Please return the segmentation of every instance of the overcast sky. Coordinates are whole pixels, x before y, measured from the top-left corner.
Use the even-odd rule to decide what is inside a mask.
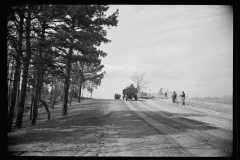
[[[133,82],[130,78],[134,71],[146,72],[147,76],[146,80],[150,81],[144,91],[148,93],[157,92],[161,89],[171,91],[185,91],[186,95],[190,96],[208,96],[217,95],[219,96],[232,94],[233,90],[233,16],[232,9],[228,6],[220,5],[110,5],[107,15],[119,9],[118,26],[108,29],[107,38],[113,42],[106,44],[102,44],[100,48],[108,54],[102,61],[106,74],[101,84],[93,93],[93,98],[108,98],[113,99],[115,93],[122,94],[122,90]],[[84,91],[84,96],[86,96],[86,91]]]

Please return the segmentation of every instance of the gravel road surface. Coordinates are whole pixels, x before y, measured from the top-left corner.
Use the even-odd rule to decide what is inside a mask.
[[[60,115],[61,108],[55,110],[50,121],[42,120],[37,125],[33,126],[26,125],[23,129],[17,130],[8,134],[8,147],[9,155],[22,156],[89,156],[112,157],[116,156],[133,157],[222,157],[228,157],[232,155],[233,147],[233,143],[231,106],[219,106],[219,110],[215,107],[208,104],[188,105],[184,106],[171,103],[171,100],[151,99],[140,99],[136,101],[134,100],[127,101],[119,100],[86,100],[80,103],[72,105],[68,110],[68,116],[62,117]],[[24,124],[30,123],[25,120]]]

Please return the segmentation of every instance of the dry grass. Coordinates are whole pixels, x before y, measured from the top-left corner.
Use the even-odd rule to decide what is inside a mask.
[[[223,97],[201,97],[203,98],[199,97],[192,98],[190,99],[196,100],[208,102],[211,102],[223,104],[227,104],[232,105],[233,102],[232,97],[233,96],[225,96]]]

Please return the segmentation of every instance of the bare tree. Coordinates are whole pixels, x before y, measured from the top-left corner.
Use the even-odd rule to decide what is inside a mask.
[[[134,85],[137,89],[138,92],[142,91],[142,89],[146,87],[146,85],[150,82],[146,80],[146,74],[147,76],[146,72],[140,72],[136,71],[136,73],[135,71],[131,77],[132,81],[133,79]]]

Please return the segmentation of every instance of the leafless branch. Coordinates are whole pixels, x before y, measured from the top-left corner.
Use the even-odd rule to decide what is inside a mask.
[[[138,91],[138,92],[142,91],[142,89],[146,87],[146,85],[150,82],[146,80],[146,72],[134,72],[132,76],[131,77],[132,81],[133,79],[134,84]]]

